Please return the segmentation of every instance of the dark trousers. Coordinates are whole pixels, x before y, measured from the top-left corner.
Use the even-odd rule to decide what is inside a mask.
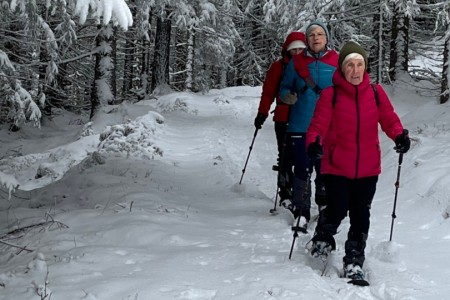
[[[275,129],[275,133],[277,142],[278,154],[278,161],[280,164],[280,160],[284,149],[284,145],[286,142],[286,138],[287,122],[273,122],[275,123],[274,127]]]
[[[308,177],[308,172],[312,172],[313,167],[316,174],[316,180],[320,181],[321,185],[323,185],[323,180],[322,176],[320,172],[320,167],[321,161],[317,160],[313,162],[308,156],[306,150],[306,133],[289,133],[288,138],[288,144],[291,149],[293,165],[294,165],[294,175],[298,178],[306,181]]]
[[[279,193],[281,200],[288,199],[292,199],[292,183],[293,179],[292,164],[292,156],[287,145],[287,122],[275,122],[275,132],[277,141],[278,151],[278,175],[277,182],[279,189]]]
[[[370,225],[370,210],[372,201],[375,194],[378,176],[369,177],[357,179],[350,179],[345,177],[333,175],[323,175],[324,178],[328,204],[323,213],[316,228],[316,235],[313,240],[318,241],[324,241],[330,243],[335,249],[335,242],[333,237],[342,221],[348,214],[350,219],[350,226],[347,240],[345,244],[345,251],[344,264],[354,263],[362,266],[365,259],[364,253]]]
[[[321,174],[320,169],[321,161],[319,160],[312,161],[308,156],[306,150],[306,133],[288,133],[288,146],[294,170],[294,206],[295,205],[304,209],[309,210],[311,205],[311,199],[310,201],[311,194],[310,177],[314,169],[315,172],[315,197],[317,205],[324,205],[325,189],[323,177]],[[301,195],[295,197],[296,192]],[[299,187],[297,192],[295,188],[297,186]],[[321,201],[317,200],[321,199]]]

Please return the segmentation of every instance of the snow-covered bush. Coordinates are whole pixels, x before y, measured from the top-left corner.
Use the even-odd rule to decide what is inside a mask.
[[[11,197],[11,193],[13,192],[18,188],[19,184],[15,177],[11,175],[6,174],[0,171],[0,186],[8,191],[9,195],[9,199]]]
[[[98,147],[100,153],[106,152],[119,153],[124,154],[128,157],[132,157],[148,159],[154,159],[155,155],[163,156],[163,151],[155,143],[155,132],[158,125],[163,123],[163,117],[156,113],[152,113],[139,117],[133,121],[129,121],[125,124],[109,126],[100,134],[100,143]]]
[[[94,131],[92,127],[93,123],[94,122],[89,122],[85,124],[82,131],[81,136],[82,137],[90,136],[94,134]]]

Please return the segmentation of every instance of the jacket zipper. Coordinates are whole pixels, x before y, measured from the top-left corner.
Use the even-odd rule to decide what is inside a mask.
[[[358,174],[360,155],[360,120],[359,101],[358,102],[359,95],[358,90],[358,86],[355,86],[355,92],[356,90],[355,97],[356,111],[357,117],[357,121],[356,140],[356,153],[355,172],[355,179],[358,178]]]

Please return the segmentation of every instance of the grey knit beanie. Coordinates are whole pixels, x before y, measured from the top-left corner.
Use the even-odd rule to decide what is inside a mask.
[[[316,21],[312,21],[306,28],[305,33],[306,31],[306,36],[308,37],[311,32],[316,28],[318,27],[322,27],[326,34],[326,40],[327,40],[326,44],[326,48],[329,48],[330,38],[330,34],[327,27],[325,23],[320,20],[314,20]]]

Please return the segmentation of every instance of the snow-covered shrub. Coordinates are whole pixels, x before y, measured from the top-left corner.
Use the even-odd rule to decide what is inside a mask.
[[[56,173],[52,166],[48,164],[40,164],[36,172],[35,179],[38,179],[44,177],[49,177],[56,178]]]
[[[155,143],[155,137],[154,137],[157,126],[163,122],[163,117],[155,113],[151,113],[140,117],[133,121],[129,121],[125,124],[109,126],[100,134],[100,143],[98,147],[100,153],[107,152],[119,153],[124,154],[128,157],[134,157],[148,159],[154,159],[155,155],[163,156],[163,152]]]
[[[9,199],[11,197],[11,193],[15,191],[19,186],[19,184],[15,177],[11,175],[6,174],[0,171],[0,186],[8,191],[9,195]]]
[[[96,165],[102,165],[106,163],[106,157],[97,151],[94,151],[94,152],[83,160],[80,164],[80,171],[83,171],[92,167]]]
[[[94,131],[92,127],[93,123],[94,122],[89,122],[85,124],[82,131],[81,136],[82,137],[84,137],[89,136],[94,134]]]

